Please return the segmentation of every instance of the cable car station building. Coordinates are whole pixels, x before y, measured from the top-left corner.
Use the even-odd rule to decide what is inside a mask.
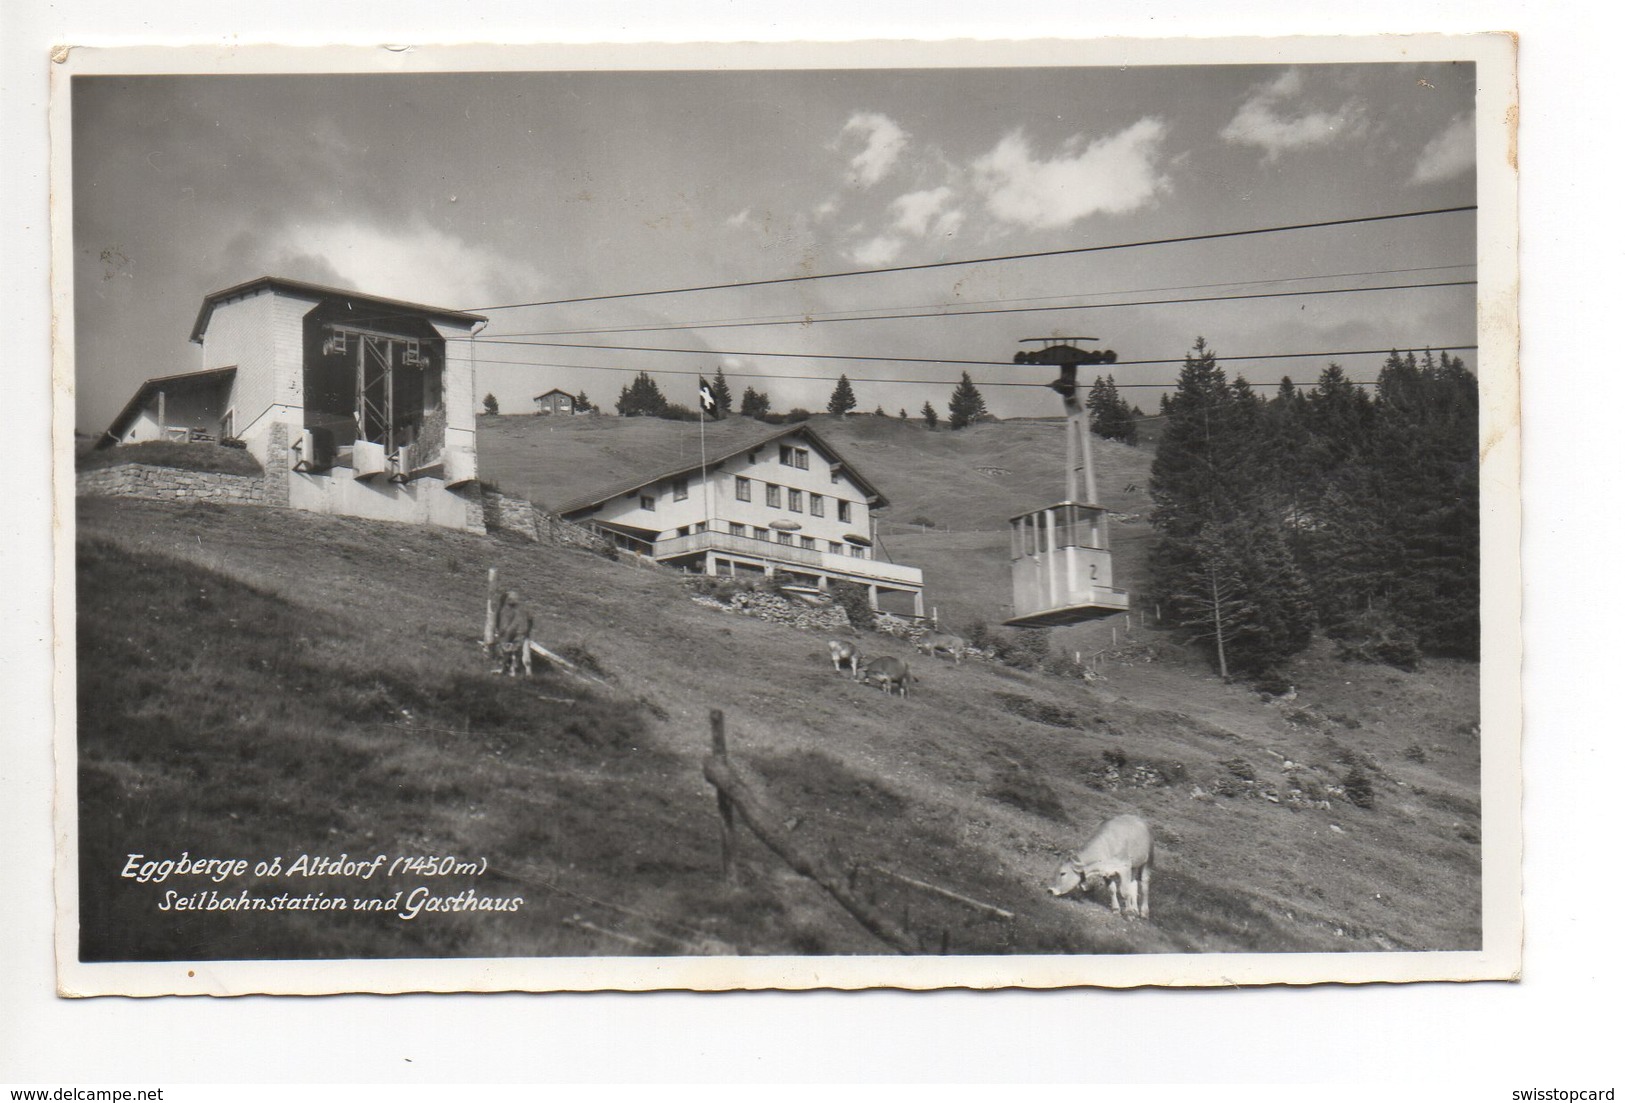
[[[202,370],[144,383],[103,437],[103,446],[155,439],[239,441],[266,469],[267,502],[309,511],[485,531],[477,479],[473,358],[454,343],[469,339],[486,320],[482,316],[268,276],[206,295],[190,337],[202,350]]]

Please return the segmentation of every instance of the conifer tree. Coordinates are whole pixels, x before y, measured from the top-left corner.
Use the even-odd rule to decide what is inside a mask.
[[[667,412],[668,402],[651,376],[646,372],[640,372],[631,383],[623,387],[616,404],[616,410],[622,417],[646,416],[661,417]]]
[[[938,415],[931,403],[927,400],[922,407],[921,416],[926,426],[929,430],[933,430],[937,427],[939,420]]]
[[[857,402],[851,385],[846,375],[842,374],[833,390],[826,407],[828,413],[842,418],[856,408]]]
[[[714,417],[718,420],[724,419],[730,415],[733,408],[731,392],[726,381],[720,365],[716,371],[711,387],[715,404]]]
[[[1134,415],[1117,390],[1114,378],[1108,375],[1105,379],[1097,377],[1085,404],[1090,413],[1090,424],[1093,432],[1104,439],[1114,439],[1132,445],[1137,443],[1138,431]]]
[[[597,407],[593,405],[588,397],[586,392],[583,390],[574,398],[574,405],[576,412],[581,412],[596,411]]]
[[[961,429],[988,415],[985,403],[979,391],[972,382],[968,372],[964,372],[960,383],[951,396],[949,404],[949,424],[951,429]]]
[[[494,394],[488,392],[483,401],[484,412],[488,415],[494,416],[499,414],[499,404]]]

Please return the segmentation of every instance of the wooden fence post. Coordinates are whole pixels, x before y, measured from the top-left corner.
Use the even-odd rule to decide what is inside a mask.
[[[496,603],[497,569],[493,567],[488,569],[487,604],[483,638],[482,642],[488,652],[495,641],[496,617]]]
[[[721,827],[721,862],[724,879],[730,884],[738,884],[735,856],[736,848],[733,801],[722,788],[717,787],[717,802]],[[710,715],[712,734],[712,754],[725,763],[727,757],[724,712],[719,709],[712,709]]]

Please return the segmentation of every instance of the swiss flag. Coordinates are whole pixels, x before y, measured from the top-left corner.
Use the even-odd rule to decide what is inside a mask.
[[[704,413],[713,414],[716,409],[716,399],[711,387],[704,378],[700,376],[699,383],[700,402]]]

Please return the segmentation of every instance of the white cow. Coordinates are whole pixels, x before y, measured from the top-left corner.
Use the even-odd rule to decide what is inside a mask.
[[[956,666],[960,663],[969,646],[966,640],[955,635],[930,630],[917,639],[915,645],[919,652],[930,657],[940,651],[948,654],[954,659]]]
[[[1120,915],[1125,901],[1130,913],[1149,919],[1149,890],[1154,854],[1154,843],[1148,823],[1136,815],[1125,814],[1107,820],[1076,853],[1061,862],[1048,889],[1055,896],[1065,895],[1082,886],[1085,892],[1103,883],[1109,886],[1111,909]]]
[[[844,665],[851,670],[853,680],[859,680],[861,672],[861,656],[858,649],[853,642],[839,640],[830,640],[828,644],[831,660],[838,674]]]
[[[909,693],[909,686],[916,680],[908,664],[901,660],[887,656],[880,656],[870,660],[863,666],[864,682],[879,681],[889,696],[895,684],[900,695],[906,697]]]

